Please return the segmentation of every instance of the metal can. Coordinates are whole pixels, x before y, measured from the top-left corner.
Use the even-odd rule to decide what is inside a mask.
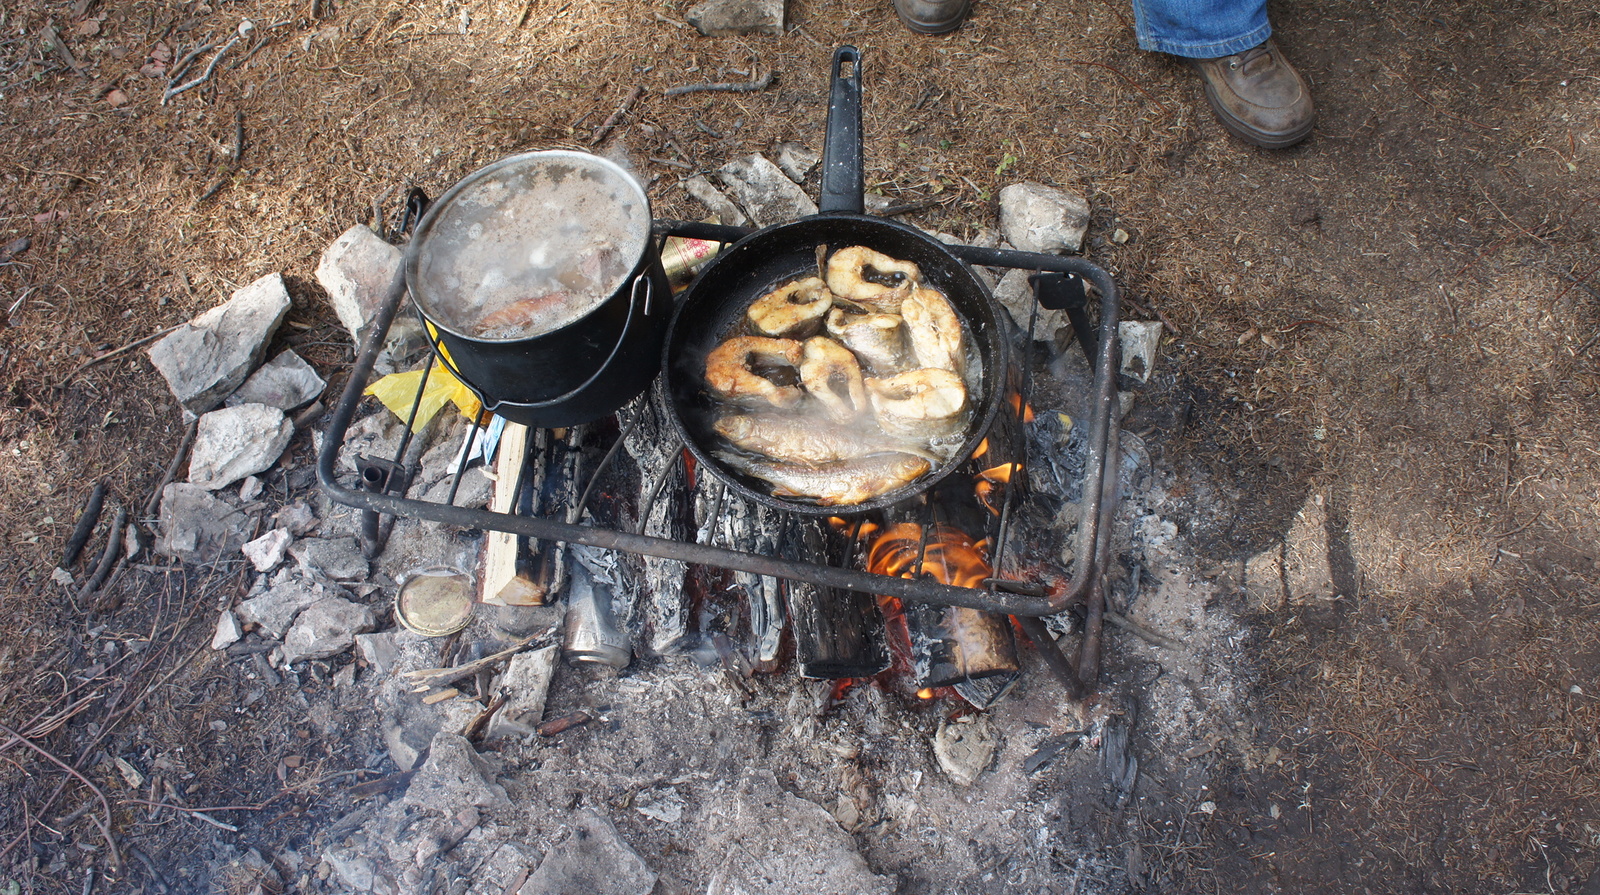
[[[662,263],[669,282],[675,291],[685,286],[705,264],[723,248],[723,243],[701,239],[671,236],[666,239],[661,252]]]
[[[473,581],[466,573],[448,567],[433,567],[412,572],[402,584],[395,597],[395,616],[406,629],[425,636],[436,637],[455,633],[465,628],[471,620],[474,606]]]

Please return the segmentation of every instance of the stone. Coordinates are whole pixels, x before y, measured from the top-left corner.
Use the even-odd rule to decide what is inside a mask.
[[[741,782],[739,796],[733,809],[712,828],[705,850],[708,857],[719,855],[707,889],[707,895],[788,895],[802,892],[808,895],[890,895],[897,890],[894,880],[873,874],[855,846],[854,840],[825,808],[783,790],[770,770],[751,771]]]
[[[263,633],[275,639],[282,639],[300,611],[328,597],[324,587],[301,578],[290,578],[257,596],[244,601],[234,608],[241,622],[258,626]]]
[[[161,531],[155,547],[158,553],[182,561],[202,565],[236,553],[248,539],[253,520],[199,486],[185,483],[171,483],[163,491],[158,524]]]
[[[330,868],[332,873],[346,888],[355,892],[369,892],[373,889],[375,874],[373,863],[368,857],[360,854],[353,849],[331,850],[323,855],[323,860]]]
[[[293,664],[306,659],[328,658],[343,652],[354,644],[354,635],[371,631],[375,625],[375,619],[370,607],[339,597],[330,597],[314,603],[300,612],[284,638],[283,647],[285,664]]]
[[[403,254],[399,248],[385,241],[367,225],[357,224],[340,235],[322,254],[316,272],[317,280],[328,293],[329,303],[353,340],[359,343],[363,329],[378,309],[402,264]]]
[[[803,185],[820,160],[820,154],[796,142],[789,141],[779,144],[776,148],[776,163],[786,176],[798,184]]]
[[[518,891],[518,895],[570,895],[575,892],[590,895],[649,895],[656,885],[657,877],[640,856],[621,836],[609,820],[589,809],[581,809],[572,815],[570,836],[550,849],[539,866]]]
[[[269,572],[281,563],[293,538],[286,529],[274,529],[264,535],[243,545],[241,550],[258,572]]]
[[[271,517],[275,526],[286,530],[295,537],[302,537],[316,528],[318,524],[318,520],[309,506],[298,502],[281,508]]]
[[[176,399],[191,413],[202,414],[215,408],[244,381],[259,362],[291,303],[280,273],[272,273],[236,291],[227,302],[204,313],[152,345],[147,353],[152,363],[163,376]]]
[[[217,650],[223,649],[242,639],[243,633],[238,617],[232,610],[224,610],[219,617],[211,645],[212,649]]]
[[[256,370],[224,403],[228,406],[249,403],[265,404],[287,412],[307,404],[319,397],[326,386],[325,382],[308,363],[292,350],[285,350]]]
[[[695,175],[684,180],[683,185],[686,191],[703,205],[716,218],[718,223],[728,226],[743,226],[749,223],[749,219],[735,203],[703,176]]]
[[[491,719],[487,735],[491,738],[508,735],[527,736],[534,734],[537,725],[543,717],[547,693],[553,676],[558,647],[552,646],[520,653],[511,659],[497,686],[497,690],[506,696],[506,704]]]
[[[751,154],[731,160],[718,169],[718,177],[757,227],[765,227],[818,213],[817,205],[771,161],[758,154]]]
[[[365,633],[356,635],[355,641],[358,654],[364,662],[378,674],[388,674],[394,667],[399,656],[394,633]]]
[[[246,477],[241,481],[238,494],[241,504],[247,504],[258,498],[264,490],[264,484],[258,476],[251,475]]]
[[[305,538],[290,546],[288,552],[307,574],[325,577],[334,581],[365,580],[370,572],[370,565],[356,538],[352,537],[332,538]]]
[[[993,761],[997,746],[996,737],[993,727],[987,719],[981,716],[966,716],[958,721],[942,723],[933,740],[933,751],[940,767],[952,781],[962,786],[971,786]]]
[[[1050,253],[1078,252],[1089,222],[1090,208],[1086,200],[1079,196],[1060,189],[1033,182],[1025,182],[1004,187],[999,195],[1001,229],[1007,241],[1016,248],[1025,251]]]
[[[446,730],[437,734],[431,742],[426,760],[411,781],[402,801],[404,805],[434,814],[451,816],[467,805],[490,809],[510,807],[510,801],[504,788],[494,781],[494,769],[488,760],[480,756],[468,740],[456,733]]]
[[[758,34],[780,36],[784,34],[785,0],[706,0],[688,9],[685,20],[707,37]]]
[[[189,482],[208,490],[216,490],[271,467],[281,456],[294,434],[293,424],[279,408],[251,403],[213,411],[200,416],[189,465]]]
[[[1336,596],[1328,545],[1328,521],[1325,506],[1325,496],[1320,492],[1313,492],[1308,497],[1291,524],[1284,544],[1283,577],[1287,599],[1291,603],[1300,604],[1331,599]]]

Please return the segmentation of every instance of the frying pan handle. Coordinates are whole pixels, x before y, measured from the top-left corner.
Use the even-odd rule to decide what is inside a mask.
[[[862,161],[862,104],[861,53],[856,47],[846,45],[838,48],[834,54],[822,168],[819,210],[825,212],[864,213],[864,175]]]

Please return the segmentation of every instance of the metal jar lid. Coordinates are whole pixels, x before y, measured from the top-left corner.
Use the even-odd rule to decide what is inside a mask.
[[[463,630],[471,620],[474,606],[473,581],[469,575],[453,568],[438,567],[420,570],[410,575],[400,588],[395,599],[396,618],[407,629],[425,636],[443,636]]]

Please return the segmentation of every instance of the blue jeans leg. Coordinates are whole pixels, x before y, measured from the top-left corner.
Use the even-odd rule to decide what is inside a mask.
[[[1238,53],[1264,42],[1271,34],[1264,0],[1132,0],[1138,43],[1142,49],[1191,58],[1213,58]]]

